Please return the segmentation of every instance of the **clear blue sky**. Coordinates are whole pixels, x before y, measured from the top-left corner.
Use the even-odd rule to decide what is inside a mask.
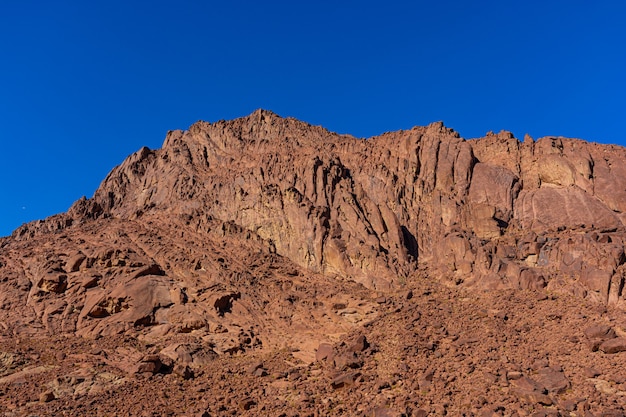
[[[131,1],[19,0],[0,3],[0,235],[7,235],[22,223],[66,210],[78,197],[91,195],[109,171],[142,145],[159,148],[168,129],[184,129],[197,120],[215,121],[247,115],[259,107],[338,131],[364,137],[441,120],[467,138],[482,136],[488,131],[510,130],[518,137],[560,135],[607,143],[626,143],[626,1],[393,1]]]

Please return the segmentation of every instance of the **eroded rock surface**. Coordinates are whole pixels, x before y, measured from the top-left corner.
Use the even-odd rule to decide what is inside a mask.
[[[275,378],[262,389],[304,388],[320,384],[335,395],[368,387],[382,394],[362,412],[366,415],[442,415],[446,409],[484,415],[509,415],[495,403],[508,400],[519,413],[547,408],[580,413],[613,405],[601,395],[621,395],[623,383],[591,373],[595,389],[581,383],[581,371],[551,357],[572,344],[584,344],[584,353],[622,358],[626,347],[623,323],[607,320],[607,312],[621,312],[625,305],[626,149],[557,137],[519,141],[506,131],[467,141],[440,122],[362,140],[261,110],[243,118],[213,123],[198,122],[185,131],[169,131],[161,149],[142,148],[111,171],[92,198],[78,200],[67,212],[24,225],[0,242],[0,336],[14,351],[4,353],[0,377],[22,381],[29,371],[42,380],[55,373],[66,379],[46,382],[47,389],[32,395],[33,402],[47,405],[117,389],[140,377],[157,384],[173,375],[186,381],[205,377],[208,368],[220,378],[233,373],[216,367],[233,365],[228,358],[279,357],[318,368],[276,366],[276,375],[265,361],[245,378]],[[15,341],[79,337],[95,345],[75,353],[79,369],[52,368],[59,362],[32,358]],[[506,322],[526,307],[489,306],[504,292],[512,303],[519,301],[511,291],[525,300],[566,300],[568,310],[583,302],[588,310],[585,320],[565,317],[556,307],[510,327]],[[586,327],[556,346],[539,337],[533,347],[521,335],[562,319],[566,330],[571,320]],[[455,392],[474,385],[512,395],[468,399],[465,405],[446,400],[441,390]],[[338,404],[323,403],[311,392],[289,400],[300,410],[319,408],[339,414]],[[490,293],[463,317],[458,299],[429,296],[450,290],[457,295]],[[236,397],[236,410],[252,413],[275,408],[258,396],[242,395]],[[550,353],[533,366],[523,362],[523,347]],[[483,362],[459,357],[464,349],[476,350],[494,362],[476,372]],[[401,312],[419,301],[442,311],[434,315],[414,307],[411,314]],[[27,410],[26,405],[0,386],[13,410]],[[495,320],[489,334],[460,329]],[[517,355],[515,360],[495,357],[498,343]],[[396,329],[395,340],[382,337],[385,327]],[[480,376],[480,381],[458,378],[461,371]],[[413,361],[401,353],[400,347],[421,356]],[[390,400],[389,388],[407,398]],[[451,319],[460,321],[458,329],[450,335]],[[216,414],[232,409],[222,397],[223,410],[212,410]],[[411,396],[419,391],[430,403]],[[443,357],[458,365],[443,366]]]
[[[29,241],[32,237],[57,231],[80,229],[96,220],[117,219],[203,234],[212,218],[254,233],[281,255],[307,271],[350,279],[371,289],[386,290],[409,278],[421,264],[454,283],[486,288],[515,288],[546,285],[555,290],[573,292],[608,303],[624,303],[623,254],[625,195],[623,164],[626,154],[623,148],[555,137],[520,142],[507,131],[468,141],[440,123],[386,134],[366,140],[332,133],[324,129],[260,110],[247,117],[218,123],[197,122],[187,131],[169,131],[161,150],[140,149],[110,173],[92,198],[78,201],[67,213],[21,227],[12,235],[12,241]],[[65,292],[67,271],[51,263],[43,263],[35,286],[46,292]],[[80,267],[83,255],[77,252],[66,267],[70,272]],[[564,262],[569,279],[561,279]]]

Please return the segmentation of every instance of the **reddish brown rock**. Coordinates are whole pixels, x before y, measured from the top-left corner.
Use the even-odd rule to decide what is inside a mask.
[[[614,329],[607,325],[603,324],[597,324],[589,327],[585,329],[584,333],[586,337],[585,341],[590,350],[593,352],[597,351],[604,342],[613,339],[617,337]]]
[[[332,380],[331,385],[333,389],[337,389],[353,385],[356,381],[360,374],[359,372],[349,372],[347,373],[343,373],[336,377]]]
[[[134,366],[130,370],[131,373],[143,373],[145,372],[153,374],[157,373],[161,368],[162,364],[159,356],[152,354],[150,355],[146,355]]]
[[[599,350],[605,353],[610,354],[626,351],[626,337],[617,337],[612,339],[607,340],[601,343],[599,347]]]
[[[587,338],[592,339],[600,339],[605,340],[615,338],[616,334],[614,330],[611,326],[604,324],[598,324],[587,327],[584,331],[584,334]]]
[[[316,359],[317,361],[326,360],[330,360],[333,358],[334,354],[332,345],[329,343],[320,343],[320,344],[316,352]]]
[[[560,394],[566,391],[570,387],[570,383],[568,379],[562,369],[558,368],[551,367],[541,369],[537,372],[536,381],[542,386],[550,393],[555,394]]]
[[[513,381],[512,382],[511,392],[520,398],[532,404],[550,405],[553,403],[551,398],[547,394],[547,390],[542,384],[528,377],[522,377]]]
[[[235,415],[353,415],[381,408],[407,415],[522,415],[565,411],[599,416],[608,409],[622,413],[623,381],[614,374],[625,366],[623,354],[590,354],[581,342],[607,353],[623,349],[626,264],[624,148],[553,137],[521,142],[505,131],[468,141],[440,122],[362,140],[261,110],[238,120],[194,124],[186,131],[169,131],[161,149],[140,149],[109,174],[92,198],[81,198],[65,213],[24,225],[0,242],[0,404],[12,415]],[[52,392],[56,401],[36,402],[43,389]]]
[[[400,417],[404,415],[404,413],[402,413],[396,410],[386,407],[375,407],[371,414],[374,417]]]
[[[55,399],[54,393],[50,391],[46,391],[42,393],[41,393],[39,397],[39,401],[43,403],[49,402]]]
[[[348,352],[341,355],[335,356],[334,361],[335,367],[341,370],[349,368],[356,369],[362,367],[362,360],[356,355],[352,352]]]
[[[176,363],[173,368],[172,372],[182,378],[186,380],[191,379],[194,377],[194,371],[187,365],[180,363]]]
[[[613,231],[612,244],[622,239],[624,227],[620,219],[622,206],[613,196],[621,193],[611,185],[624,150],[562,138],[547,138],[521,143],[507,132],[468,142],[440,123],[407,131],[390,133],[365,141],[342,136],[261,110],[247,117],[228,122],[194,124],[188,131],[170,131],[160,150],[141,149],[112,171],[92,199],[79,200],[65,216],[48,220],[52,229],[78,227],[86,222],[112,217],[140,220],[144,214],[169,213],[196,221],[206,215],[254,232],[274,245],[274,250],[310,271],[349,277],[371,288],[385,289],[416,269],[417,260],[437,271],[441,268],[455,272],[454,283],[482,288],[544,288],[559,270],[553,263],[564,248],[530,242],[504,255],[484,242],[489,239],[522,240],[530,230],[550,239],[564,231],[581,228],[587,233]],[[590,298],[618,304],[624,299],[622,279],[614,273],[625,260],[623,254],[605,252],[612,242],[597,240],[594,245],[613,266],[592,263],[593,252],[581,252],[571,260],[572,281],[564,286],[582,285]],[[82,248],[77,248],[62,267],[73,272],[97,262],[116,266],[128,260],[112,258],[108,251],[93,258]],[[215,296],[215,307],[220,315],[227,313],[238,291]],[[31,224],[16,231],[15,238],[26,239],[49,230],[42,224]],[[166,273],[150,261],[135,276]],[[48,291],[62,291],[64,286],[43,283]],[[202,262],[196,260],[194,267],[202,271]],[[435,256],[441,249],[450,255]]]
[[[256,405],[256,403],[253,399],[249,398],[247,398],[239,402],[239,406],[241,410],[249,410],[252,408]]]
[[[349,350],[356,353],[361,352],[368,348],[369,344],[365,336],[363,335],[359,335],[352,345],[350,346]]]

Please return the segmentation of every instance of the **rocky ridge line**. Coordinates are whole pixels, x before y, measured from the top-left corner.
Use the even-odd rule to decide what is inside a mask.
[[[479,288],[548,288],[555,291],[574,293],[606,303],[623,304],[624,224],[626,205],[626,151],[620,147],[588,143],[581,140],[551,137],[521,142],[506,131],[467,141],[441,123],[381,135],[367,140],[341,135],[289,118],[285,119],[260,109],[246,118],[214,123],[198,122],[187,131],[170,131],[161,150],[141,149],[112,171],[91,199],[78,201],[67,214],[18,228],[12,239],[25,239],[41,231],[54,231],[95,218],[140,219],[145,213],[154,212],[199,224],[209,217],[233,223],[259,235],[274,246],[277,252],[309,271],[347,278],[379,290],[391,289],[407,278],[421,265],[452,284]]]
[[[141,149],[112,170],[91,199],[81,198],[65,213],[24,225],[0,242],[0,402],[7,417],[37,414],[100,415],[123,412],[133,415],[353,415],[398,416],[455,415],[477,416],[624,415],[625,380],[621,374],[626,347],[624,223],[626,149],[571,139],[551,137],[520,142],[506,131],[467,141],[441,123],[360,140],[260,110],[245,118],[214,123],[198,122],[187,131],[169,131],[161,150]]]

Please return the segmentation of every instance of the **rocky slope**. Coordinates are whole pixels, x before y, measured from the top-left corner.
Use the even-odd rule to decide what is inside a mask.
[[[626,211],[626,149],[557,137],[518,140],[506,131],[467,141],[440,123],[362,140],[260,110],[242,119],[212,123],[198,122],[187,131],[169,131],[161,150],[141,149],[111,171],[92,198],[78,200],[68,212],[22,226],[0,244],[0,401],[8,407],[7,415],[42,413],[149,415],[181,414],[184,403],[189,415],[242,413],[252,415],[531,415],[623,415],[625,343],[624,247]],[[167,391],[171,401],[155,398],[154,389]],[[132,397],[142,405],[129,406]]]

